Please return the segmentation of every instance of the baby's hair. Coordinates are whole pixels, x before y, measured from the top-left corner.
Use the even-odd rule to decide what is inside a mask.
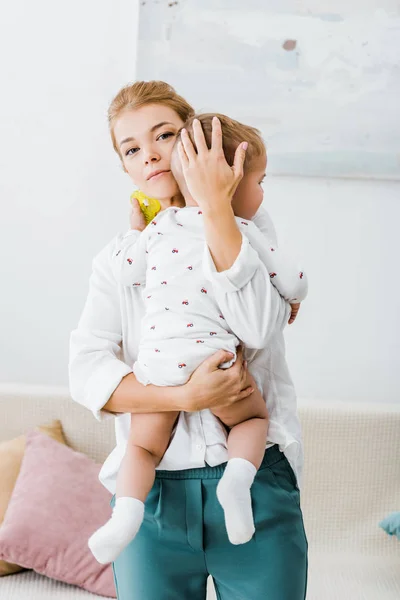
[[[266,155],[266,147],[260,132],[255,128],[241,123],[225,115],[214,113],[206,113],[202,114],[197,114],[189,117],[183,127],[187,129],[190,139],[195,147],[193,132],[193,123],[194,119],[198,119],[202,126],[207,146],[211,148],[212,130],[212,120],[214,116],[218,117],[221,123],[223,147],[225,157],[229,165],[233,165],[235,151],[241,142],[248,142],[248,148],[246,151],[244,166],[244,173],[251,171],[254,159],[261,157]],[[180,139],[180,131],[177,137],[178,142]]]
[[[195,113],[194,109],[182,96],[178,95],[173,87],[166,82],[153,80],[155,81],[138,81],[132,84],[127,85],[121,89],[112,101],[108,110],[108,119],[110,132],[114,149],[121,158],[120,152],[115,139],[114,132],[114,126],[115,122],[124,111],[137,109],[146,105],[155,104],[159,104],[167,106],[175,111],[182,121],[185,121]]]

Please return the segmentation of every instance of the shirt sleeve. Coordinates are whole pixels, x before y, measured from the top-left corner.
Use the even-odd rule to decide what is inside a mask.
[[[280,295],[277,290],[271,283],[267,268],[260,259],[256,250],[252,248],[247,237],[242,234],[242,244],[239,254],[234,263],[229,269],[218,273],[207,245],[206,245],[203,260],[203,267],[205,275],[212,283],[216,300],[229,327],[233,332],[248,348],[263,349],[277,330],[282,330],[287,322],[290,314],[290,306]]]
[[[111,255],[115,250],[115,242],[103,250],[94,260],[87,299],[77,327],[71,334],[70,339],[69,370],[69,382],[72,399],[90,410],[98,420],[113,417],[113,413],[101,410],[123,378],[133,370],[120,359],[121,351],[122,331],[120,305],[118,286],[112,271],[111,262]]]
[[[147,265],[146,254],[147,242],[148,238],[147,229],[142,232],[131,230],[123,236],[118,236],[117,238],[115,251],[112,256],[112,266],[116,281],[125,286],[141,286],[146,284],[146,269]]]

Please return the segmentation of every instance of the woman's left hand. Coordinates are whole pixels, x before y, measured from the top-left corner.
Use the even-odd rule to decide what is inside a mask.
[[[246,142],[240,143],[236,151],[233,165],[229,166],[225,158],[222,143],[222,135],[221,124],[218,118],[214,116],[212,124],[212,147],[208,149],[200,121],[195,119],[193,123],[193,134],[197,150],[197,154],[186,129],[181,130],[181,140],[178,145],[178,150],[183,172],[189,192],[204,212],[216,212],[230,205],[234,193],[243,175],[243,166],[247,146]]]

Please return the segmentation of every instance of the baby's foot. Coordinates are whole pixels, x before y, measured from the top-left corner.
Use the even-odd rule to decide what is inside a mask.
[[[224,511],[225,521],[229,541],[233,544],[243,544],[250,541],[255,531],[252,508],[250,489],[257,471],[254,465],[250,462],[241,458],[234,458],[229,460],[223,475],[217,487],[217,497]]]
[[[144,504],[140,500],[129,497],[121,497],[116,499],[115,506],[111,517],[107,523],[96,531],[88,540],[88,545],[92,553],[98,562],[102,564],[113,562],[122,551],[135,537],[141,525],[144,515]]]

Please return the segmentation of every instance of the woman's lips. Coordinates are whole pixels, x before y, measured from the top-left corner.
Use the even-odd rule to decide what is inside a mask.
[[[169,171],[162,171],[153,175],[149,175],[151,176],[147,179],[150,180],[154,180],[162,177],[162,176],[167,174],[171,172]]]

